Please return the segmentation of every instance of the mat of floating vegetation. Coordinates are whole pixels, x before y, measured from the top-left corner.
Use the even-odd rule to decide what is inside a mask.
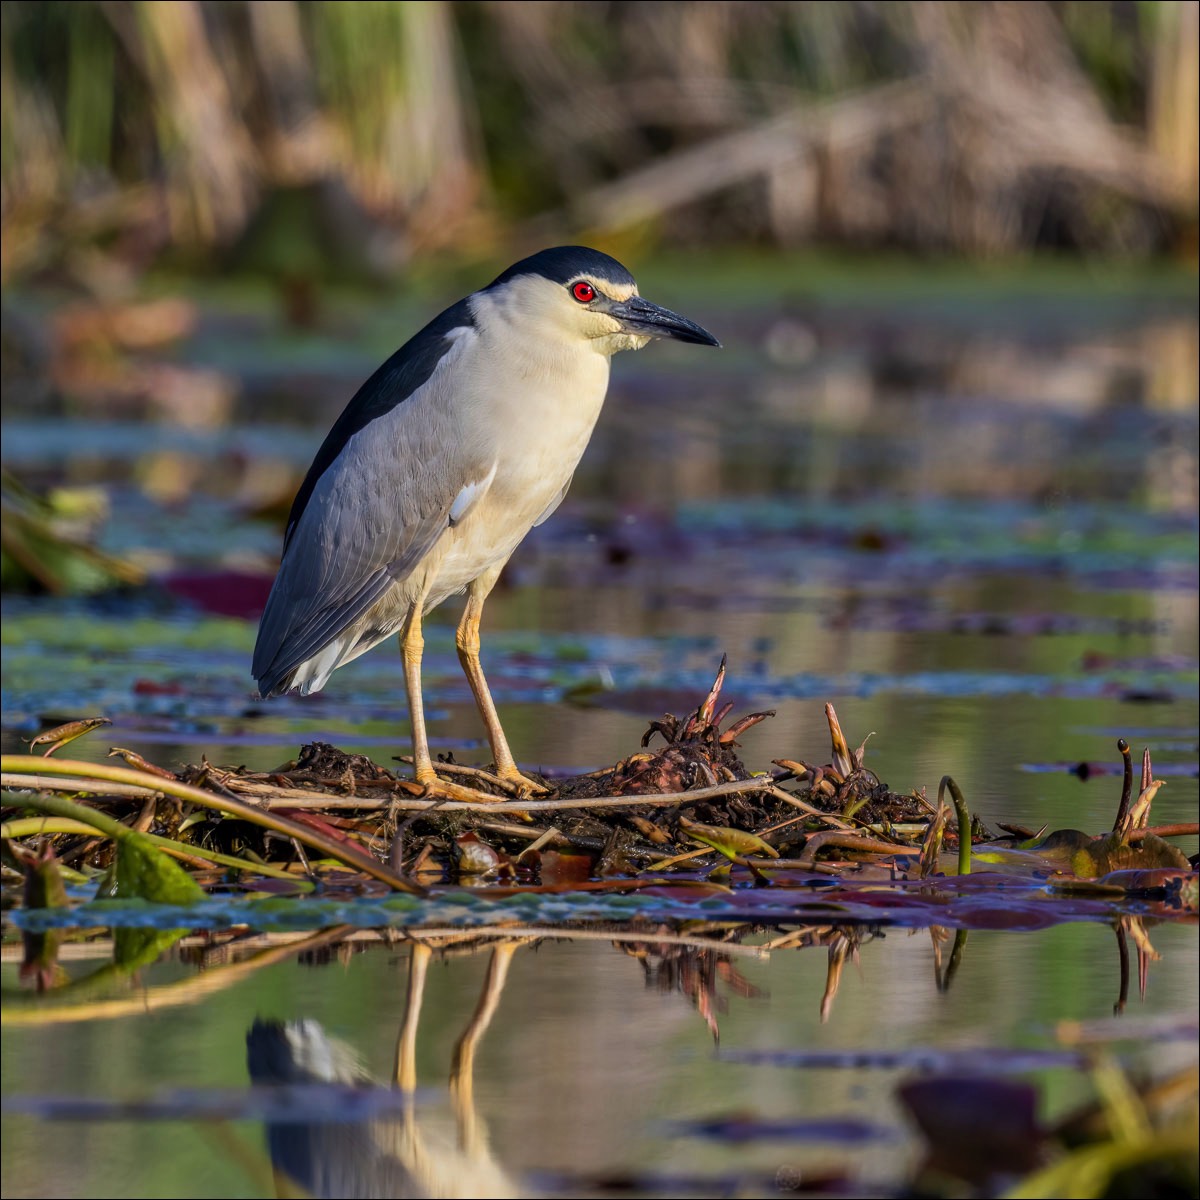
[[[984,826],[948,775],[931,800],[924,788],[895,793],[866,766],[866,742],[851,750],[832,705],[825,706],[831,741],[828,762],[782,757],[755,771],[740,758],[740,739],[773,714],[755,712],[730,721],[732,705],[720,703],[724,662],[711,689],[691,715],[652,720],[637,752],[607,769],[547,783],[547,797],[516,798],[506,783],[484,769],[443,761],[437,770],[457,787],[443,799],[369,759],[319,743],[305,746],[296,760],[266,774],[202,764],[175,773],[118,747],[110,752],[126,766],[67,761],[54,752],[107,723],[99,718],[72,722],[34,738],[32,755],[3,758],[5,907],[70,909],[67,886],[86,884],[87,920],[99,920],[96,904],[133,901],[195,907],[189,925],[228,925],[234,897],[248,916],[247,891],[281,898],[321,889],[324,905],[393,890],[425,898],[419,909],[433,919],[477,923],[478,911],[437,914],[449,901],[445,889],[465,882],[479,887],[472,905],[580,893],[586,913],[545,905],[538,919],[611,919],[617,900],[642,913],[698,905],[742,919],[838,909],[843,919],[928,923],[932,903],[948,925],[946,906],[963,885],[947,879],[975,873],[971,893],[997,892],[990,909],[1010,907],[1017,916],[1032,902],[1045,923],[1045,898],[1055,897],[1063,919],[1109,914],[1115,901],[1160,904],[1165,915],[1197,911],[1195,866],[1167,839],[1197,833],[1197,823],[1151,827],[1150,808],[1159,787],[1146,751],[1137,790],[1129,744],[1120,740],[1123,782],[1113,829],[1100,834]],[[311,919],[387,925],[393,917],[320,914],[312,901]],[[199,901],[220,896],[211,914]],[[978,920],[1006,925],[996,913]]]

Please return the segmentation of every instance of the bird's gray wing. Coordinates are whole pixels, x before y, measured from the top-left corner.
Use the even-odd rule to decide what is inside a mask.
[[[442,535],[491,484],[491,465],[476,464],[464,453],[435,378],[427,389],[351,436],[314,485],[303,511],[288,537],[284,557],[261,622],[252,669],[264,696],[283,688],[292,672],[356,623],[394,586],[414,572]]]
[[[314,656],[366,614],[393,585],[406,579],[449,527],[448,504],[406,529],[410,542],[402,547],[388,539],[371,554],[362,553],[363,547],[338,556],[332,571],[326,549],[302,541],[288,552],[261,623],[253,670],[265,695],[272,691],[296,668]],[[337,544],[336,534],[326,546]]]
[[[468,301],[463,300],[447,309],[422,329],[375,371],[350,401],[323,442],[296,496],[288,519],[285,536],[285,550],[314,490],[324,474],[339,458],[353,435],[388,415],[398,406],[416,396],[429,384],[440,366],[454,359],[454,351],[471,342],[475,326],[474,317]]]

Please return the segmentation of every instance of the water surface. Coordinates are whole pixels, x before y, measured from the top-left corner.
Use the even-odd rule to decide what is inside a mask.
[[[1168,783],[1155,802],[1156,822],[1197,818],[1197,345],[1194,297],[1031,292],[992,296],[924,287],[727,290],[727,307],[701,311],[684,270],[653,294],[714,328],[729,349],[708,357],[662,346],[616,360],[611,397],[566,503],[515,555],[485,614],[484,660],[517,757],[534,768],[580,771],[632,752],[649,718],[694,707],[728,653],[727,695],[743,710],[771,706],[778,715],[745,737],[746,762],[827,757],[823,703],[832,701],[853,744],[873,730],[867,764],[899,791],[954,775],[984,820],[1101,830],[1112,824],[1120,778],[1066,768],[1115,762],[1118,735],[1150,748]],[[1113,1019],[1120,975],[1113,929],[1091,921],[1028,933],[973,931],[952,987],[939,991],[928,930],[858,930],[860,965],[848,963],[824,1024],[828,947],[755,951],[782,931],[756,928],[726,951],[655,945],[678,928],[646,929],[644,943],[546,939],[517,948],[475,1062],[473,1105],[456,1113],[442,1085],[483,985],[492,949],[434,959],[429,969],[418,1044],[416,1125],[463,1178],[520,1191],[587,1192],[589,1175],[709,1179],[742,1178],[748,1194],[771,1194],[777,1171],[852,1168],[861,1195],[898,1180],[917,1151],[891,1091],[917,1068],[805,1069],[735,1061],[737,1050],[1052,1047],[1056,1021]],[[2,746],[11,752],[40,729],[74,716],[104,714],[115,723],[69,752],[98,759],[115,743],[168,765],[209,760],[268,770],[318,738],[387,762],[409,749],[398,657],[385,646],[337,673],[318,697],[257,700],[247,667],[288,497],[334,415],[412,316],[386,306],[301,340],[278,329],[269,314],[204,303],[195,335],[172,351],[175,366],[219,371],[231,384],[228,420],[198,428],[141,412],[102,416],[74,402],[56,412],[6,411],[3,463],[37,482],[104,487],[112,505],[102,544],[147,563],[157,586],[132,596],[4,601]],[[350,1046],[374,1079],[388,1082],[413,950],[404,943],[338,952],[333,963],[278,961],[179,1006],[60,1024],[5,1026],[5,1094],[138,1098],[174,1090],[246,1087],[246,1036],[256,1018],[314,1022]],[[5,1116],[5,1195],[268,1195],[261,1121],[222,1126],[189,1120],[55,1123],[15,1112]],[[472,762],[488,754],[453,649],[454,606],[445,605],[427,627],[426,701],[434,746]],[[1157,952],[1144,1002],[1133,987],[1122,1022],[1197,1008],[1196,925],[1153,927]],[[735,1143],[680,1124],[734,1114],[772,1122],[844,1115],[880,1127],[860,1144],[785,1136]],[[1083,1099],[1090,1085],[1078,1069],[1032,1070],[1051,1114]],[[128,998],[195,977],[194,952],[177,951],[139,975]],[[1194,1039],[1139,1050],[1159,1070],[1194,1056]],[[5,960],[5,997],[16,994],[16,966]],[[230,1147],[251,1146],[249,1168]]]

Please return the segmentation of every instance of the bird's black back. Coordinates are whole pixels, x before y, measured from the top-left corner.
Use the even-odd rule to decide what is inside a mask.
[[[378,368],[360,388],[340,415],[321,446],[296,496],[289,514],[284,543],[285,550],[320,478],[336,459],[351,437],[376,419],[385,415],[419,389],[430,377],[451,346],[446,336],[456,329],[473,326],[475,321],[465,298],[449,307],[417,333]]]

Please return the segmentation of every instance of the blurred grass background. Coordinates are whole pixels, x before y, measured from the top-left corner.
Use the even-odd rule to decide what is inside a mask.
[[[296,0],[49,0],[10,0],[3,5],[0,194],[3,283],[63,277],[90,291],[119,292],[150,265],[265,274],[285,287],[293,315],[302,319],[316,283],[386,279],[425,257],[489,258],[570,236],[627,248],[814,244],[996,258],[1047,248],[1122,258],[1196,257],[1198,5],[1190,0],[1149,3],[1068,2],[785,3],[763,0],[663,3]]]
[[[1015,354],[999,334],[1022,323],[1026,343],[1085,308],[1090,321],[1173,319],[1146,354],[1147,395],[1195,407],[1199,6],[1196,0],[846,3],[721,0],[670,3],[297,0],[7,0],[0,9],[0,369],[7,431],[3,481],[3,588],[72,591],[95,579],[100,559],[65,556],[76,572],[50,571],[60,540],[83,544],[106,522],[108,498],[129,473],[125,465],[93,470],[94,428],[57,425],[54,461],[33,467],[15,450],[17,421],[93,420],[210,430],[266,419],[321,429],[375,362],[437,308],[522,254],[555,242],[587,241],[629,262],[658,298],[730,332],[725,364],[766,380],[765,363],[781,357],[799,370],[819,350],[814,314],[823,310],[869,356],[868,331],[847,312],[887,308],[910,324],[902,355],[918,354],[930,331],[970,327],[969,344],[1004,359],[985,384],[990,393],[1032,390],[1050,408],[1054,382],[1024,377],[1030,346]],[[261,454],[239,468],[255,494],[206,467],[184,472],[175,456],[146,455],[137,475],[148,496],[175,505],[204,485],[250,512],[284,512],[308,449],[275,470]],[[1174,503],[1195,508],[1190,473]],[[1112,389],[1089,384],[1090,404]],[[106,488],[74,496],[63,485]]]

